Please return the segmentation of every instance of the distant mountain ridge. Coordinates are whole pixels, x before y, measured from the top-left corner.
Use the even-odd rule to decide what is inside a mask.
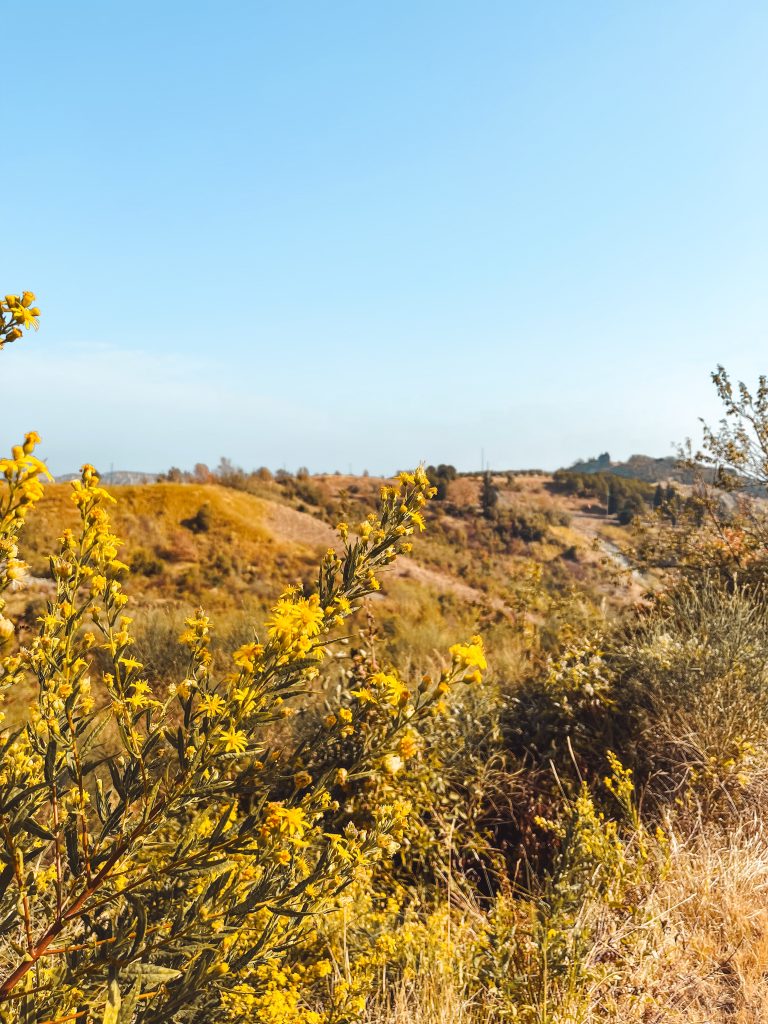
[[[641,454],[634,454],[623,462],[615,462],[611,460],[609,453],[605,452],[591,459],[577,461],[567,468],[567,471],[577,473],[607,473],[640,480],[650,483],[673,480],[681,483],[690,484],[696,480],[696,471],[673,456],[657,458]]]

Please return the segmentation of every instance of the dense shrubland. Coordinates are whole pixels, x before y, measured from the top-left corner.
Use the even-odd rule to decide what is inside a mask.
[[[193,476],[210,497],[186,507],[170,540],[143,511],[123,520],[145,539],[123,557],[114,524],[123,514],[90,465],[70,487],[72,508],[56,538],[44,516],[46,470],[33,432],[0,463],[0,680],[6,714],[0,739],[0,1018],[10,1024],[250,1021],[266,1024],[434,1024],[445,1021],[569,1024],[591,1021],[762,1021],[768,1001],[768,835],[763,818],[768,742],[768,662],[764,488],[768,461],[768,389],[736,393],[721,370],[716,378],[728,418],[692,461],[710,472],[686,493],[623,480],[621,495],[638,498],[635,561],[653,586],[639,603],[611,607],[561,565],[570,527],[561,507],[531,504],[513,480],[462,481],[452,466],[427,467],[383,484],[375,512],[369,507],[372,484],[332,496],[303,471],[291,477],[199,466]],[[258,496],[271,493],[334,518],[337,539],[310,577],[305,563],[287,560],[247,527],[235,561],[213,482]],[[429,566],[467,555],[456,575],[476,590],[442,593],[385,575],[430,520],[429,497],[438,498]],[[34,296],[27,292],[0,305],[0,344],[38,325]],[[553,485],[586,498],[617,493],[617,477],[570,473]],[[239,607],[216,623],[201,609],[179,612],[183,598],[217,599],[221,590],[238,594]],[[265,587],[282,572],[295,580],[259,619]],[[30,563],[47,585],[37,602],[24,599]],[[244,601],[253,562],[261,564],[257,601]],[[175,472],[161,485],[164,502],[178,499]],[[177,601],[153,605],[146,596],[172,588]],[[195,577],[171,571],[195,556]],[[461,486],[475,486],[470,503],[458,502]]]
[[[642,515],[648,506],[657,503],[657,487],[643,481],[616,475],[610,472],[579,472],[571,470],[557,470],[553,475],[552,488],[557,492],[596,499],[604,508],[607,515],[616,515],[621,525],[627,525],[638,515]]]

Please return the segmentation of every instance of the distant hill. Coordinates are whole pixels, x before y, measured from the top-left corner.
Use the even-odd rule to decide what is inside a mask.
[[[634,454],[624,462],[615,462],[610,459],[610,454],[606,452],[594,458],[575,462],[567,470],[576,473],[610,473],[619,476],[637,479],[649,483],[672,480],[688,484],[695,482],[696,472],[672,456],[657,458],[641,454]],[[702,466],[702,472],[706,475],[708,471]]]
[[[636,453],[623,462],[612,461],[607,451],[593,458],[575,461],[571,466],[561,467],[569,472],[585,474],[600,473],[610,473],[619,476],[636,479],[649,483],[672,481],[689,484],[694,482],[694,472],[673,456],[658,458]],[[138,471],[117,470],[101,474],[103,485],[131,486],[157,483],[162,474]],[[544,471],[537,469],[523,470],[511,470],[515,476],[536,475],[550,475]],[[80,472],[55,476],[56,483],[65,483],[80,478]],[[702,471],[705,478],[709,471],[703,466]],[[460,476],[475,476],[474,471]],[[187,478],[186,482],[195,482]]]
[[[252,490],[212,483],[156,481],[154,474],[135,472],[136,484],[105,483],[118,504],[108,507],[116,535],[121,538],[120,560],[132,568],[130,591],[139,601],[136,618],[150,643],[155,613],[173,616],[201,604],[233,630],[246,612],[258,621],[287,583],[315,586],[318,557],[340,543],[334,526],[340,521],[363,522],[390,478],[321,474],[303,480],[286,474],[278,479],[255,476],[245,482]],[[428,528],[410,557],[387,569],[379,615],[390,615],[387,595],[394,589],[408,602],[409,614],[386,642],[413,644],[417,633],[427,653],[434,652],[436,631],[460,622],[468,631],[476,627],[478,615],[507,616],[516,586],[525,587],[530,558],[541,557],[546,568],[544,585],[555,593],[576,583],[588,592],[621,604],[631,592],[607,574],[593,543],[600,530],[615,531],[614,544],[623,537],[613,518],[584,513],[594,500],[553,490],[548,475],[512,477],[498,473],[492,484],[498,496],[493,517],[485,516],[482,504],[483,482],[479,476],[452,479],[443,498],[436,497],[427,510]],[[67,481],[46,485],[36,513],[25,526],[26,550],[33,590],[13,592],[15,607],[28,618],[30,630],[53,586],[49,557],[64,529],[77,529],[77,513]]]

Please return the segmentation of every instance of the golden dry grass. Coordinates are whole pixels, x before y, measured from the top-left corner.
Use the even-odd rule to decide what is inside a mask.
[[[639,895],[638,912],[631,920],[613,915],[603,907],[584,907],[584,913],[597,915],[596,939],[584,965],[587,969],[602,968],[580,991],[569,992],[568,1005],[555,1000],[533,1020],[538,1024],[744,1024],[764,1024],[768,1019],[768,832],[758,813],[731,829],[708,828],[686,838],[672,836],[664,869],[656,883]],[[393,986],[383,972],[376,997],[369,1004],[368,1024],[499,1024],[516,1019],[514,1007],[503,1006],[471,984],[474,933],[482,911],[463,904],[452,943],[447,935],[442,957],[425,954],[417,972]]]

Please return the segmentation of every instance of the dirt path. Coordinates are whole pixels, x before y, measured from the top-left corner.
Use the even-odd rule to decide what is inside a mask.
[[[499,598],[490,596],[481,591],[450,576],[428,567],[420,565],[408,558],[402,558],[394,563],[390,571],[393,577],[407,579],[412,579],[419,582],[453,594],[468,602],[488,606],[495,610],[511,614],[511,609]]]
[[[338,545],[338,539],[334,530],[326,523],[307,513],[301,512],[279,503],[261,499],[263,515],[260,525],[264,526],[277,540],[301,545],[310,550],[325,549]]]
[[[581,510],[572,512],[571,524],[574,530],[582,535],[589,543],[592,549],[603,556],[626,582],[633,596],[639,598],[653,585],[653,581],[633,567],[629,559],[614,541],[602,535],[600,528],[606,525],[618,525],[616,518]]]

